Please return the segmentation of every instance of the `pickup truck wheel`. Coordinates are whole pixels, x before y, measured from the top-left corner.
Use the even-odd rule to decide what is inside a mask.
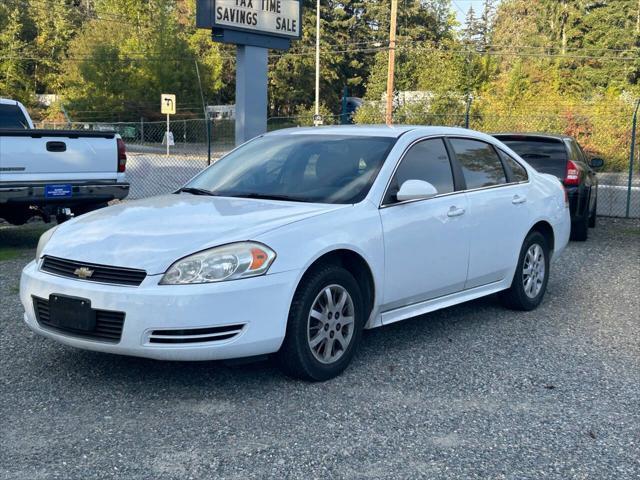
[[[2,218],[9,223],[13,225],[19,226],[24,224],[33,216],[31,212],[28,208],[14,208],[8,209],[0,209],[0,218]]]
[[[339,375],[351,361],[361,337],[364,321],[364,307],[363,298],[358,284],[349,271],[337,265],[328,264],[317,268],[304,277],[294,296],[290,309],[285,339],[277,357],[281,369],[290,376],[311,381],[324,381]]]

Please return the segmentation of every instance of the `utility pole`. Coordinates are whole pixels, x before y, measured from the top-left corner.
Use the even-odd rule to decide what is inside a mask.
[[[392,116],[393,112],[394,71],[395,67],[396,30],[397,12],[397,0],[391,0],[391,15],[390,24],[389,47],[388,75],[387,82],[386,111],[386,125],[392,125],[393,120]]]
[[[319,91],[320,65],[320,0],[317,0],[316,25],[316,40],[315,63],[315,106],[314,125],[320,125],[319,119],[320,111],[319,98],[320,100]]]

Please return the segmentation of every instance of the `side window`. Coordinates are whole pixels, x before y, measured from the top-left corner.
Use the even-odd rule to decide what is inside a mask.
[[[461,165],[464,176],[466,181],[467,189],[473,189],[492,186],[506,183],[506,178],[503,166],[497,154],[491,145],[480,141],[457,138],[450,138],[456,157]]]
[[[449,193],[454,191],[454,184],[450,161],[444,143],[443,139],[431,139],[422,141],[414,145],[405,155],[397,169],[391,184],[385,203],[394,202],[392,196],[397,192],[402,184],[408,180],[421,180],[429,182],[435,187],[439,194]]]
[[[0,104],[0,129],[28,129],[29,125],[24,115],[21,110],[17,105],[7,104]]]
[[[512,173],[512,182],[524,182],[528,180],[528,175],[526,169],[519,163],[510,156],[504,152],[500,151],[501,156],[504,162],[509,165]]]

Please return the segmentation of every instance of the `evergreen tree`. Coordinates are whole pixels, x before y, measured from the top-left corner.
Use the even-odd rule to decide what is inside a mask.
[[[24,26],[24,15],[18,6],[9,2],[0,6],[0,96],[16,99],[28,104],[32,102],[33,88],[28,75],[26,61],[21,58],[31,55],[28,43],[22,38]]]

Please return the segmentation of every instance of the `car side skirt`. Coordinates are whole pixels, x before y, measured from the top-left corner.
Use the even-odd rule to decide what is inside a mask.
[[[509,288],[511,281],[511,276],[499,281],[444,296],[382,312],[372,321],[366,327],[373,328],[393,323],[441,309],[492,294]]]

